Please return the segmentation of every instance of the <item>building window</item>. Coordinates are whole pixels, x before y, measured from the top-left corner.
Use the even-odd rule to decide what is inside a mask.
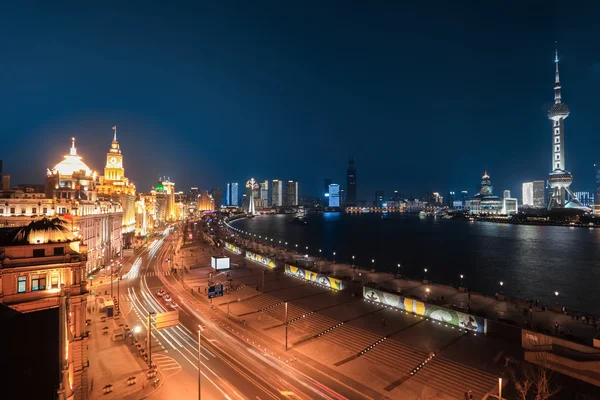
[[[23,206],[23,208],[21,208],[21,214],[26,214],[26,210]]]
[[[555,143],[560,143],[560,138],[559,137],[555,137]]]
[[[51,275],[50,289],[54,289],[58,288],[59,283],[59,279],[57,275],[53,275],[52,277]]]
[[[24,276],[19,276],[18,279],[17,284],[18,282],[17,291],[19,293],[25,293],[26,291],[26,277]]]
[[[15,214],[15,208],[13,207],[10,208],[10,213],[13,214]]]
[[[41,290],[45,290],[46,288],[46,276],[44,275],[33,275],[32,277],[31,290],[34,291]]]
[[[4,214],[4,209],[2,208],[0,208],[0,214]]]
[[[560,164],[558,163],[556,163],[556,167],[557,169],[560,168]]]
[[[55,256],[58,255],[62,255],[66,254],[64,252],[64,247],[56,247],[52,250],[54,250],[54,254]]]
[[[32,214],[37,214],[37,208],[33,207],[35,208],[32,208]]]
[[[41,249],[34,249],[33,252],[33,257],[43,257],[45,256],[45,252],[43,248]]]
[[[560,146],[558,145],[555,146],[555,150],[556,152],[560,151]]]
[[[554,155],[557,156],[555,158],[557,161],[560,160],[560,154],[558,154]]]
[[[43,209],[43,214],[47,214],[48,210],[45,206]]]
[[[560,130],[558,129],[555,130],[555,135],[559,135],[560,134]]]

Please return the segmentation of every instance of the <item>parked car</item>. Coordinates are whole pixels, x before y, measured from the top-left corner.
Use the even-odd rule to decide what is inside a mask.
[[[166,302],[171,302],[172,300],[171,296],[168,293],[163,296],[163,297]]]
[[[159,289],[157,292],[157,296],[159,297],[163,297],[166,293],[163,289]]]

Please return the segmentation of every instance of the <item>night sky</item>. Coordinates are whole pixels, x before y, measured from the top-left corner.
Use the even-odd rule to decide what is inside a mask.
[[[474,190],[486,168],[497,193],[509,188],[520,198],[522,181],[547,178],[551,159],[551,129],[545,113],[553,102],[554,40],[559,42],[562,94],[572,113],[566,122],[566,166],[574,175],[573,191],[593,189],[593,163],[600,161],[598,125],[600,84],[600,7],[589,1],[588,8],[563,2],[531,1],[475,2],[446,1],[414,2],[283,1],[184,3],[175,6],[146,1],[139,4],[103,1],[91,7],[85,3],[13,2],[2,5],[0,29],[0,94],[4,171],[13,175],[13,183],[43,183],[46,169],[55,165],[69,149],[71,136],[76,136],[78,150],[92,169],[102,170],[112,136],[111,126],[117,125],[127,175],[141,191],[148,191],[160,175],[170,176],[178,189],[224,187],[227,181],[298,179],[301,194],[318,195],[326,177],[345,185],[345,169],[350,155],[356,160],[359,199],[373,200],[375,189],[418,195],[425,191]]]

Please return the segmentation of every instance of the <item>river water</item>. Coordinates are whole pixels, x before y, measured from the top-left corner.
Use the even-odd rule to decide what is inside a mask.
[[[460,274],[464,274],[464,285],[476,292],[491,294],[502,291],[513,296],[534,298],[547,303],[565,305],[570,308],[598,315],[600,311],[600,229],[567,227],[516,225],[444,219],[395,213],[388,214],[385,220],[380,213],[361,214],[325,213],[306,216],[307,225],[290,224],[293,217],[286,215],[268,215],[234,221],[231,226],[271,239],[276,243],[287,241],[289,248],[305,252],[308,245],[308,254],[326,257],[340,262],[351,262],[354,254],[356,264],[367,269],[374,265],[378,271],[397,272],[400,263],[400,273],[414,279],[427,278],[433,282],[458,286],[461,282]],[[559,292],[558,298],[553,294]]]

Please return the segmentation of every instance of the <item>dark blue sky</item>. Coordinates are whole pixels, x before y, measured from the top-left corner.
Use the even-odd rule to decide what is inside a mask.
[[[553,41],[559,40],[564,101],[572,108],[566,123],[566,164],[574,175],[573,190],[591,190],[593,180],[592,164],[600,159],[597,121],[600,87],[600,9],[547,1],[461,2],[280,2],[209,2],[160,6],[150,1],[127,5],[106,1],[90,6],[86,2],[54,3],[15,2],[21,6],[3,5],[0,27],[0,95],[4,170],[13,174],[13,183],[43,182],[46,168],[54,165],[68,149],[71,135],[78,137],[77,148],[91,168],[102,169],[111,138],[111,126],[117,125],[127,173],[141,191],[147,191],[160,174],[170,176],[179,189],[223,187],[227,181],[244,181],[248,179],[299,179],[301,194],[319,194],[325,176],[342,183],[349,155],[356,159],[359,198],[372,200],[375,190],[398,188],[405,194],[466,189],[472,192],[487,168],[497,192],[508,187],[520,195],[521,181],[546,178],[551,165],[551,129],[545,114],[553,99]]]

